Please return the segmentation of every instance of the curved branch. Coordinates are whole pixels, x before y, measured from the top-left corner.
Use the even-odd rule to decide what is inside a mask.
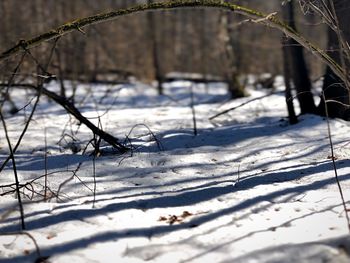
[[[306,39],[301,35],[286,24],[278,19],[274,14],[269,15],[241,6],[219,0],[173,0],[175,1],[163,2],[158,2],[147,4],[138,5],[133,7],[113,11],[95,15],[72,21],[62,25],[57,28],[44,33],[28,40],[20,40],[17,45],[0,54],[0,61],[15,55],[23,50],[31,48],[41,44],[44,42],[57,38],[76,30],[81,31],[85,27],[96,24],[116,19],[118,17],[127,15],[148,10],[169,9],[184,7],[213,7],[225,9],[240,14],[249,18],[254,22],[276,28],[295,40],[304,47],[318,57],[332,69],[339,78],[346,82],[347,78],[346,74],[339,64],[337,63],[321,49]]]

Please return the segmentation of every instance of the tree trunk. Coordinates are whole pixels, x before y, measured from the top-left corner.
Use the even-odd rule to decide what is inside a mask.
[[[200,39],[201,39],[200,43],[201,57],[200,61],[201,65],[201,69],[203,76],[203,78],[206,92],[207,94],[209,90],[207,78],[208,66],[208,50],[207,48],[208,44],[207,37],[207,33],[208,21],[205,8],[204,10],[203,8],[201,11],[201,16],[200,35]]]
[[[224,43],[225,54],[227,63],[225,75],[228,82],[228,90],[232,99],[241,97],[245,97],[244,86],[240,84],[238,77],[239,75],[238,69],[240,61],[239,52],[239,43],[235,38],[239,34],[234,34],[232,27],[233,23],[231,13],[223,11],[221,13],[220,22],[222,31],[221,32],[221,37]],[[238,31],[238,28],[234,29]]]
[[[349,87],[346,87],[345,83],[339,79],[329,67],[327,67],[324,75],[323,94],[318,110],[321,115],[325,115],[325,99],[327,102],[328,113],[329,117],[338,117],[346,120],[350,120],[350,111],[348,106],[350,97],[349,94]],[[340,33],[344,38],[347,43],[350,43],[350,17],[348,13],[350,5],[350,1],[334,0],[333,2],[335,10],[335,15],[336,19],[339,24]],[[328,54],[338,63],[343,67],[346,72],[349,72],[349,62],[350,58],[345,55],[343,48],[339,43],[339,35],[331,29],[328,30]]]
[[[162,76],[160,66],[160,62],[158,49],[157,32],[157,24],[155,20],[155,17],[153,12],[147,12],[147,17],[149,25],[149,29],[151,45],[152,55],[153,66],[154,68],[155,78],[157,82],[157,86],[158,94],[161,95],[163,94],[162,82]],[[150,4],[154,1],[148,0],[148,4]]]
[[[291,73],[291,77],[294,84],[296,90],[301,112],[301,114],[312,113],[316,113],[316,108],[315,104],[311,90],[312,87],[307,68],[303,52],[303,47],[292,38],[288,38],[285,42],[287,46],[285,51],[289,53],[288,58],[290,66]],[[288,1],[282,9],[284,18],[287,22],[289,26],[297,31],[294,18],[294,6],[293,1]]]
[[[290,124],[294,124],[298,123],[298,120],[295,113],[293,100],[292,93],[291,85],[290,66],[290,52],[288,52],[288,48],[286,44],[288,40],[286,36],[282,36],[282,42],[283,62],[284,79],[285,83],[285,97],[287,106],[289,122]]]

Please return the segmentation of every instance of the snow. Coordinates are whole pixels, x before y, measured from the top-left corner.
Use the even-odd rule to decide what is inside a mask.
[[[211,121],[210,117],[221,111],[266,94],[272,91],[249,88],[249,97],[229,101],[224,84],[193,85],[198,134],[194,137],[190,102],[191,82],[177,81],[165,85],[165,95],[157,96],[155,89],[141,83],[112,86],[78,84],[76,103],[83,114],[97,125],[99,115],[102,128],[120,139],[127,136],[134,149],[130,154],[118,155],[107,145],[103,144],[101,148],[102,155],[95,159],[90,155],[92,147],[84,154],[71,152],[84,148],[92,136],[90,131],[68,116],[62,108],[46,98],[41,98],[38,110],[15,157],[21,184],[45,175],[45,151],[47,158],[48,187],[56,194],[59,189],[59,196],[44,202],[39,194],[43,194],[44,176],[37,180],[24,190],[24,209],[27,232],[34,237],[43,256],[49,256],[49,262],[57,263],[74,262],[324,262],[350,262],[350,240],[345,214],[335,180],[331,161],[326,119],[311,115],[301,116],[298,124],[290,126],[286,120],[286,108],[283,94],[278,93],[250,103]],[[20,231],[19,216],[16,197],[13,193],[1,196],[0,211],[0,262],[33,262],[38,257],[32,240],[24,235],[1,235]],[[334,118],[330,123],[334,143],[337,169],[348,207],[350,198],[349,185],[350,147],[349,140],[350,124]],[[27,106],[20,114],[6,117],[12,144],[16,142],[31,107]],[[22,106],[26,105],[34,95],[16,88],[11,96]],[[15,182],[10,162],[0,175],[0,186]],[[1,132],[0,149],[0,163],[9,155],[3,131]],[[96,201],[93,203],[94,173],[96,177]],[[1,194],[10,191],[10,187],[1,187]],[[52,82],[49,89],[58,90],[57,84]],[[45,149],[45,133],[47,144]]]

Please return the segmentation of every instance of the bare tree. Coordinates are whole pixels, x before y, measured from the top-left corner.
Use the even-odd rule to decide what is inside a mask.
[[[158,94],[161,95],[163,94],[162,82],[162,75],[160,65],[159,49],[158,45],[157,32],[157,24],[155,16],[153,12],[147,12],[147,17],[149,25],[149,29],[150,41],[152,56],[153,65],[155,76],[155,78],[157,82],[157,86]],[[148,4],[152,3],[154,1],[150,0],[147,0]]]
[[[289,69],[291,72],[291,78],[297,92],[297,96],[300,106],[301,114],[312,113],[316,113],[316,108],[312,93],[311,92],[312,85],[310,79],[303,52],[303,47],[292,38],[287,38],[284,42],[285,46],[284,49],[285,54],[285,58],[288,62],[290,64]],[[286,1],[283,10],[283,16],[286,21],[290,27],[296,30],[295,18],[294,9],[294,1]]]
[[[329,17],[329,21],[328,22],[330,26],[328,32],[328,53],[335,61],[341,65],[349,77],[350,65],[350,59],[349,54],[350,50],[349,46],[350,40],[350,30],[349,26],[350,22],[350,18],[349,14],[350,8],[350,2],[342,0],[335,0],[332,2],[328,0],[328,6],[323,8],[323,15]],[[327,66],[324,77],[323,92],[325,96],[321,98],[321,102],[319,106],[320,113],[324,115],[325,113],[325,99],[327,102],[328,113],[330,117],[338,117],[346,120],[350,120],[349,100],[350,100],[348,84],[343,81]]]
[[[241,61],[240,52],[240,44],[237,40],[240,30],[240,26],[235,26],[232,14],[222,11],[220,19],[221,29],[222,33],[221,38],[223,42],[225,58],[226,63],[226,78],[228,82],[228,89],[232,98],[237,98],[245,96],[244,87],[240,83],[238,78],[239,74],[239,70]]]

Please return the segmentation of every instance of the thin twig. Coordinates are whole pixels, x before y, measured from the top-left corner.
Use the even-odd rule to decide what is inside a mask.
[[[328,134],[329,142],[331,153],[331,158],[334,172],[335,178],[340,195],[345,214],[346,219],[349,232],[350,234],[350,220],[348,212],[349,211],[347,208],[343,192],[339,179],[336,165],[335,160],[336,159],[334,153],[334,146],[333,144],[331,130],[329,118],[327,103],[325,103],[325,112],[327,124],[327,130]],[[324,92],[323,94],[322,92],[323,100],[326,101]]]
[[[263,99],[272,95],[280,94],[284,93],[280,91],[277,92],[272,92],[268,94],[255,98],[240,104],[240,105],[233,107],[216,114],[208,119],[211,120],[212,120],[218,117],[236,109],[246,105],[257,100],[259,100]]]
[[[46,176],[53,175],[59,173],[64,173],[69,172],[74,173],[74,171],[72,170],[68,171],[64,170],[66,171],[59,171],[51,172],[45,175],[45,174],[39,176],[29,181],[24,183],[20,183],[19,188],[27,188],[27,186],[32,185],[32,184]],[[15,182],[10,184],[4,185],[0,185],[0,188],[12,188],[16,186]],[[12,190],[5,192],[1,193],[0,196],[4,196],[8,194],[13,194],[15,191],[15,187],[14,190]]]
[[[159,151],[163,151],[164,149],[163,145],[162,144],[151,129],[145,124],[141,123],[134,125],[130,130],[128,134],[127,133],[126,138],[128,141],[130,145],[131,143],[130,136],[133,131],[136,127],[142,126],[146,128],[148,130],[149,134],[141,135],[143,136],[147,135],[151,135],[153,139],[156,143],[159,150]],[[132,148],[134,147],[129,147]]]
[[[33,236],[30,233],[23,231],[19,232],[14,232],[4,233],[0,233],[0,236],[5,236],[20,235],[24,235],[28,237],[32,240],[35,247],[35,248],[38,258],[42,258],[41,252],[37,242]]]
[[[48,169],[47,148],[47,130],[45,126],[44,133],[45,148],[44,151],[45,151],[44,154],[44,164],[45,168],[44,185],[44,200],[48,199],[47,198],[47,177],[48,179],[47,175]]]
[[[191,100],[190,105],[192,114],[193,126],[194,136],[197,136],[198,133],[197,128],[196,114],[195,110],[194,99],[193,83],[191,83],[190,92],[190,96]]]
[[[93,191],[93,208],[95,208],[96,196],[96,186],[97,188],[96,179],[96,155],[93,155],[92,163],[93,165],[93,186],[94,184]]]
[[[26,132],[33,117],[40,99],[41,95],[43,91],[43,86],[42,84],[38,87],[33,85],[38,92],[37,97],[30,114],[20,135],[14,148],[13,149],[13,153],[15,154]],[[46,69],[47,69],[52,59],[54,49],[55,49],[58,39],[56,39],[51,50],[51,52],[48,61],[46,65]],[[11,158],[9,155],[6,160],[3,163],[0,168],[0,174],[8,162]],[[27,54],[28,53],[27,51],[23,54]],[[21,63],[23,62],[24,56],[23,59],[22,58]],[[33,58],[32,54],[31,57]],[[20,66],[19,64],[18,68]]]
[[[16,187],[16,191],[20,213],[21,221],[21,226],[22,230],[25,230],[25,226],[24,211],[21,196],[19,189],[19,180],[17,172],[16,163],[13,150],[9,136],[5,120],[2,113],[2,109],[0,107],[0,116],[1,120],[4,130],[10,153],[10,158],[12,161],[13,170],[15,179]]]
[[[238,187],[237,186],[240,181],[240,164],[238,164],[237,173],[237,178],[234,184],[234,187]]]
[[[9,97],[9,90],[10,88],[13,84],[15,76],[19,70],[27,54],[25,51],[21,57],[18,63],[12,73],[10,77],[6,86],[6,89],[3,96],[6,98],[7,97]],[[2,107],[5,102],[5,98],[3,102],[2,100],[0,107]]]

